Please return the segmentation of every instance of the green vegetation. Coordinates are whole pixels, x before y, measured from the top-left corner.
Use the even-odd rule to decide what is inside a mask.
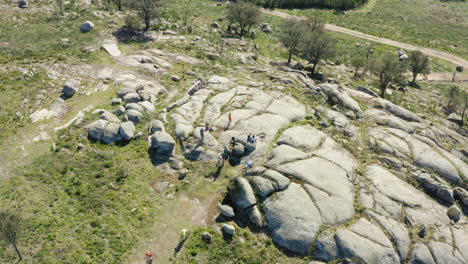
[[[334,24],[373,35],[420,45],[446,51],[468,59],[468,38],[464,37],[468,31],[468,6],[462,2],[444,2],[428,0],[409,0],[405,1],[393,0],[377,0],[369,2],[369,6],[364,6],[360,9],[346,12],[338,12],[334,10],[319,9],[295,10],[283,10],[286,12],[297,15],[302,15],[318,17],[328,23]]]
[[[313,7],[320,8],[331,8],[344,10],[354,8],[359,6],[367,2],[367,0],[259,0],[258,3],[268,8],[309,8]]]
[[[228,13],[227,18],[230,23],[238,25],[240,29],[239,36],[241,40],[245,33],[250,33],[251,27],[259,23],[261,15],[260,9],[252,3],[241,1],[228,5]]]
[[[213,229],[209,228],[201,228],[196,230],[191,234],[189,239],[184,246],[186,248],[174,263],[224,263],[228,260],[233,260],[233,264],[249,263],[253,264],[268,263],[290,263],[294,264],[305,263],[309,263],[311,259],[289,257],[275,247],[270,238],[263,238],[261,234],[253,234],[247,229],[241,229],[237,228],[237,233],[232,240],[225,240],[222,235]],[[208,231],[212,236],[210,245],[202,241],[201,234]]]
[[[0,188],[2,203],[8,208],[21,210],[26,219],[29,228],[25,232],[20,248],[24,248],[23,255],[28,262],[41,263],[123,263],[125,253],[131,250],[141,236],[141,230],[152,225],[152,219],[157,211],[155,204],[157,199],[148,188],[149,182],[159,176],[160,172],[151,165],[147,157],[145,140],[135,141],[126,148],[87,145],[78,135],[81,129],[76,128],[62,134],[57,142],[58,152],[46,152],[28,164],[18,169],[10,180],[4,181]],[[2,247],[0,259],[13,261],[13,253]],[[80,141],[86,144],[86,151],[76,152],[76,145]]]
[[[392,54],[384,54],[381,58],[377,59],[373,64],[372,68],[373,72],[377,75],[378,79],[378,85],[381,92],[380,96],[384,99],[386,90],[389,84],[395,82],[401,82],[404,69],[405,66],[404,63],[400,62],[397,57]]]
[[[83,49],[97,44],[98,31],[102,30],[101,25],[97,25],[93,32],[89,33],[80,33],[80,26],[85,20],[96,20],[89,10],[75,8],[77,15],[70,15],[65,18],[61,16],[43,12],[25,13],[21,14],[18,20],[0,21],[0,64],[7,63],[17,63],[56,62],[68,62],[85,61],[89,63],[97,60],[96,53],[83,52]]]
[[[24,74],[18,70],[12,70],[10,71],[0,72],[0,92],[3,96],[0,96],[0,145],[9,137],[17,133],[19,128],[23,127],[27,124],[29,115],[31,110],[34,109],[34,100],[39,94],[41,90],[47,90],[50,86],[52,84],[44,71],[40,70],[29,74]],[[46,96],[44,100],[48,99]]]

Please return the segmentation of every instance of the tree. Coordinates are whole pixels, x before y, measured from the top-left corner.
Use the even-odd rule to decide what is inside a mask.
[[[461,117],[461,127],[465,126],[464,125],[465,114],[467,110],[468,106],[468,91],[464,90],[462,94],[463,103],[463,107]]]
[[[453,75],[452,81],[455,82],[456,71],[457,72],[461,72],[459,73],[463,72],[464,68],[464,67],[460,65],[458,66],[457,66],[455,70],[456,70]]]
[[[183,21],[183,26],[186,27],[189,23],[194,13],[195,6],[194,1],[188,0],[184,0],[186,1],[182,1],[181,17]]]
[[[252,26],[258,24],[260,21],[261,12],[259,7],[249,2],[241,1],[229,4],[228,9],[228,13],[227,17],[228,21],[232,24],[237,23],[240,29],[240,38],[241,40],[245,33],[249,32]]]
[[[380,60],[376,61],[373,65],[373,69],[374,73],[378,76],[379,80],[378,79],[378,84],[381,91],[381,97],[384,98],[387,87],[389,83],[393,82],[397,82],[403,79],[404,66],[400,63],[397,57],[390,53],[386,53]]]
[[[289,53],[288,58],[288,64],[291,64],[292,55],[297,53],[298,47],[301,41],[302,36],[304,31],[304,23],[301,21],[293,19],[288,19],[282,26],[282,34],[280,35],[280,39],[281,43],[285,46]]]
[[[151,20],[158,17],[161,6],[161,0],[130,0],[131,2],[129,3],[130,7],[131,7],[136,10],[139,16],[144,20],[145,24],[145,30],[149,30],[151,25]]]
[[[301,53],[313,66],[311,72],[313,75],[315,72],[316,66],[320,60],[330,57],[334,54],[335,43],[335,39],[330,36],[325,32],[324,28],[324,24],[319,21],[313,19],[309,19],[306,23],[305,28],[301,42],[300,49]]]
[[[61,15],[63,16],[64,14],[63,15],[63,10],[64,0],[55,0],[55,2],[57,6],[59,9]]]
[[[359,54],[352,59],[351,63],[354,68],[354,77],[356,77],[358,76],[358,72],[359,68],[364,67],[365,65],[365,61],[363,57]]]
[[[447,104],[446,108],[448,113],[452,113],[455,112],[456,108],[456,106],[460,103],[461,91],[459,87],[454,85],[452,86],[451,86],[447,92],[448,103]]]
[[[429,65],[429,57],[425,55],[420,51],[412,51],[409,56],[409,63],[411,71],[413,76],[412,85],[415,85],[416,78],[418,74],[423,73],[428,73]]]
[[[0,213],[0,239],[12,245],[16,252],[18,256],[18,262],[22,260],[21,254],[17,246],[17,242],[20,236],[22,230],[22,226],[23,222],[21,217],[18,213],[14,213],[2,210]]]
[[[122,11],[122,7],[123,7],[124,0],[110,0],[115,4],[116,4],[119,11]]]

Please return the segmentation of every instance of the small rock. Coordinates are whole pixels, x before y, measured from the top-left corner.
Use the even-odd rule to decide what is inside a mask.
[[[112,106],[117,105],[121,105],[122,103],[122,99],[119,97],[115,98],[113,98],[111,104]]]
[[[70,80],[66,82],[62,90],[63,95],[67,98],[69,98],[73,96],[78,90],[77,85],[78,87],[78,82],[73,80]]]
[[[235,215],[234,211],[232,207],[227,205],[221,205],[220,203],[219,207],[222,215],[228,218],[233,218]]]
[[[214,53],[208,53],[207,56],[208,59],[213,60],[217,60],[221,58],[222,57],[218,54]]]
[[[163,35],[177,35],[177,33],[173,31],[169,30],[165,30],[163,33]]]
[[[143,133],[141,132],[139,132],[136,134],[135,135],[133,138],[135,139],[139,139],[143,137]]]
[[[459,207],[456,205],[452,205],[447,211],[447,215],[448,215],[450,219],[454,220],[456,222],[460,219],[461,215],[461,211]]]
[[[213,22],[210,26],[213,28],[219,28],[220,27],[218,23],[217,22]]]
[[[84,149],[84,145],[81,143],[79,143],[77,147],[78,150],[80,150]]]
[[[272,33],[272,30],[269,24],[267,23],[265,23],[261,25],[260,29],[265,33]]]
[[[320,122],[320,126],[325,127],[329,127],[330,125],[328,121],[327,120],[323,120]]]
[[[183,161],[182,161],[172,158],[170,161],[171,168],[175,170],[180,170],[182,169],[184,164]]]
[[[409,56],[408,58],[408,55],[404,54],[399,57],[400,61],[403,61],[408,60]]]
[[[223,235],[227,238],[228,238],[232,237],[235,233],[235,227],[233,225],[227,224],[223,224],[222,228],[221,228]]]
[[[181,180],[182,180],[186,177],[188,173],[188,169],[182,169],[179,173],[178,179]]]
[[[171,79],[176,82],[180,82],[180,77],[176,75],[172,75],[174,76],[171,76]]]
[[[204,232],[202,235],[202,241],[204,241],[204,242],[209,244],[210,242],[211,244],[211,234],[208,232]]]
[[[165,182],[158,183],[156,187],[156,188],[159,192],[163,192],[165,190],[169,187],[169,182],[165,181]]]
[[[27,8],[28,6],[28,4],[26,0],[22,0],[18,1],[18,7],[21,8]]]
[[[187,70],[186,73],[188,75],[192,76],[196,76],[196,73],[195,72],[191,70]]]
[[[91,21],[88,21],[84,22],[80,28],[81,32],[85,33],[88,32],[92,31],[94,29],[94,25]]]
[[[424,238],[427,234],[427,225],[423,224],[419,232],[418,233],[418,234],[420,238]]]
[[[151,121],[150,126],[150,133],[152,134],[158,131],[166,132],[165,131],[165,127],[164,123],[161,120],[155,119]]]

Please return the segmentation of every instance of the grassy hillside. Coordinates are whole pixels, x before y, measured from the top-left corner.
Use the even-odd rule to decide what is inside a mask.
[[[459,55],[468,60],[468,5],[464,2],[453,1],[443,2],[436,0],[372,0],[366,5],[358,9],[345,12],[331,10],[317,9],[293,10],[284,10],[292,14],[316,16],[321,18],[327,22],[373,35],[438,49]]]
[[[123,25],[123,12],[104,11],[105,16],[92,15],[99,9],[93,6],[88,8],[67,6],[67,18],[60,18],[50,7],[18,13],[11,5],[2,11],[0,21],[0,121],[0,174],[4,166],[11,172],[0,180],[0,202],[4,208],[20,211],[25,219],[26,227],[18,244],[26,263],[119,263],[140,262],[142,253],[149,249],[145,241],[156,238],[154,230],[166,231],[168,243],[160,246],[172,251],[171,243],[177,240],[177,228],[189,226],[196,234],[177,260],[181,263],[221,263],[237,254],[239,264],[252,258],[252,263],[307,263],[308,260],[297,258],[289,259],[273,245],[270,239],[245,229],[239,230],[240,236],[230,243],[226,242],[211,228],[207,229],[191,222],[191,210],[180,217],[178,210],[189,204],[186,200],[204,199],[222,191],[229,179],[240,174],[237,169],[227,169],[215,183],[211,178],[214,164],[186,163],[191,172],[185,181],[178,181],[176,175],[167,175],[156,169],[149,160],[146,139],[134,140],[126,146],[93,144],[88,141],[82,126],[72,126],[52,136],[51,141],[31,143],[31,135],[37,135],[39,125],[50,130],[72,118],[79,110],[92,103],[97,108],[109,108],[109,101],[115,94],[115,86],[106,91],[89,96],[80,95],[68,100],[70,108],[64,120],[53,120],[30,124],[29,115],[35,111],[47,107],[59,97],[64,79],[52,80],[44,69],[54,63],[66,63],[70,65],[113,63],[107,54],[100,50],[90,53],[82,52],[83,48],[96,46],[114,30]],[[199,35],[209,48],[224,45],[218,33],[211,32],[210,24],[225,16],[225,6],[218,7],[211,0],[194,0],[193,14],[198,14],[191,20],[194,30],[190,35],[179,28],[172,28],[188,39]],[[274,34],[265,34],[256,28],[256,38],[247,40],[259,46],[258,53],[268,59],[285,61],[286,51],[276,40],[282,20],[276,17],[264,16],[261,23],[271,23]],[[119,44],[119,49],[128,54],[140,49],[155,48],[179,52],[206,59],[206,51],[199,46],[181,41],[176,45],[157,42]],[[339,39],[338,50],[332,61],[345,65],[357,53],[356,44],[365,42],[352,37],[334,34]],[[197,70],[203,77],[230,72],[238,62],[231,58],[222,58],[216,65],[200,66]],[[188,88],[188,81],[176,84],[170,80],[171,73],[183,76],[188,68],[185,64],[174,64],[174,69],[160,81],[169,89]],[[178,25],[182,24],[183,0],[169,3],[162,14]],[[0,246],[0,263],[12,263],[17,258],[13,250],[1,241]],[[209,247],[201,243],[197,234],[209,229],[217,243]],[[87,20],[95,21],[95,31],[86,35],[79,32],[80,23]],[[177,185],[166,192],[157,192],[155,186],[164,180]],[[371,81],[344,78],[347,86],[371,85]],[[451,69],[451,64],[434,59],[433,69],[443,71]],[[394,49],[385,45],[375,44],[376,55]],[[306,95],[289,88],[298,99],[309,99]],[[86,124],[97,118],[89,113],[82,124]],[[325,74],[332,73],[333,67],[320,67]],[[406,105],[404,97],[389,98]],[[433,87],[423,85],[422,89],[428,93]],[[175,200],[167,199],[166,194],[175,194]],[[227,26],[226,20],[218,21],[222,28]],[[84,150],[78,151],[76,147],[80,143],[84,145]],[[52,151],[51,144],[56,143],[57,151]],[[138,130],[147,131],[148,127],[143,125]],[[327,11],[319,11],[326,17]],[[23,68],[30,72],[24,75]]]

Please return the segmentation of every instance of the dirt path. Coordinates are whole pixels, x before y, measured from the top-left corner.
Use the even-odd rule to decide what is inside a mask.
[[[224,188],[220,188],[212,193],[207,197],[201,200],[184,196],[179,197],[172,201],[168,201],[165,207],[161,208],[161,212],[157,220],[156,218],[154,223],[159,223],[152,232],[151,238],[143,242],[138,246],[136,251],[131,258],[130,264],[143,264],[144,252],[152,252],[156,254],[155,264],[166,263],[172,263],[180,253],[175,254],[175,250],[179,245],[179,231],[183,228],[193,231],[196,228],[205,227],[213,224],[217,211],[217,205],[223,193]],[[182,246],[181,251],[185,250]]]
[[[325,28],[331,31],[337,32],[353,36],[359,38],[368,40],[384,44],[401,48],[407,50],[418,50],[430,56],[439,58],[448,61],[457,65],[462,65],[466,70],[468,67],[468,62],[462,58],[445,52],[423,47],[402,42],[396,41],[367,34],[357,31],[333,25],[329,24],[325,24]],[[262,12],[268,14],[277,16],[282,18],[286,18],[305,19],[305,17],[301,17],[293,15],[288,14],[284,12],[273,10],[262,9]]]

